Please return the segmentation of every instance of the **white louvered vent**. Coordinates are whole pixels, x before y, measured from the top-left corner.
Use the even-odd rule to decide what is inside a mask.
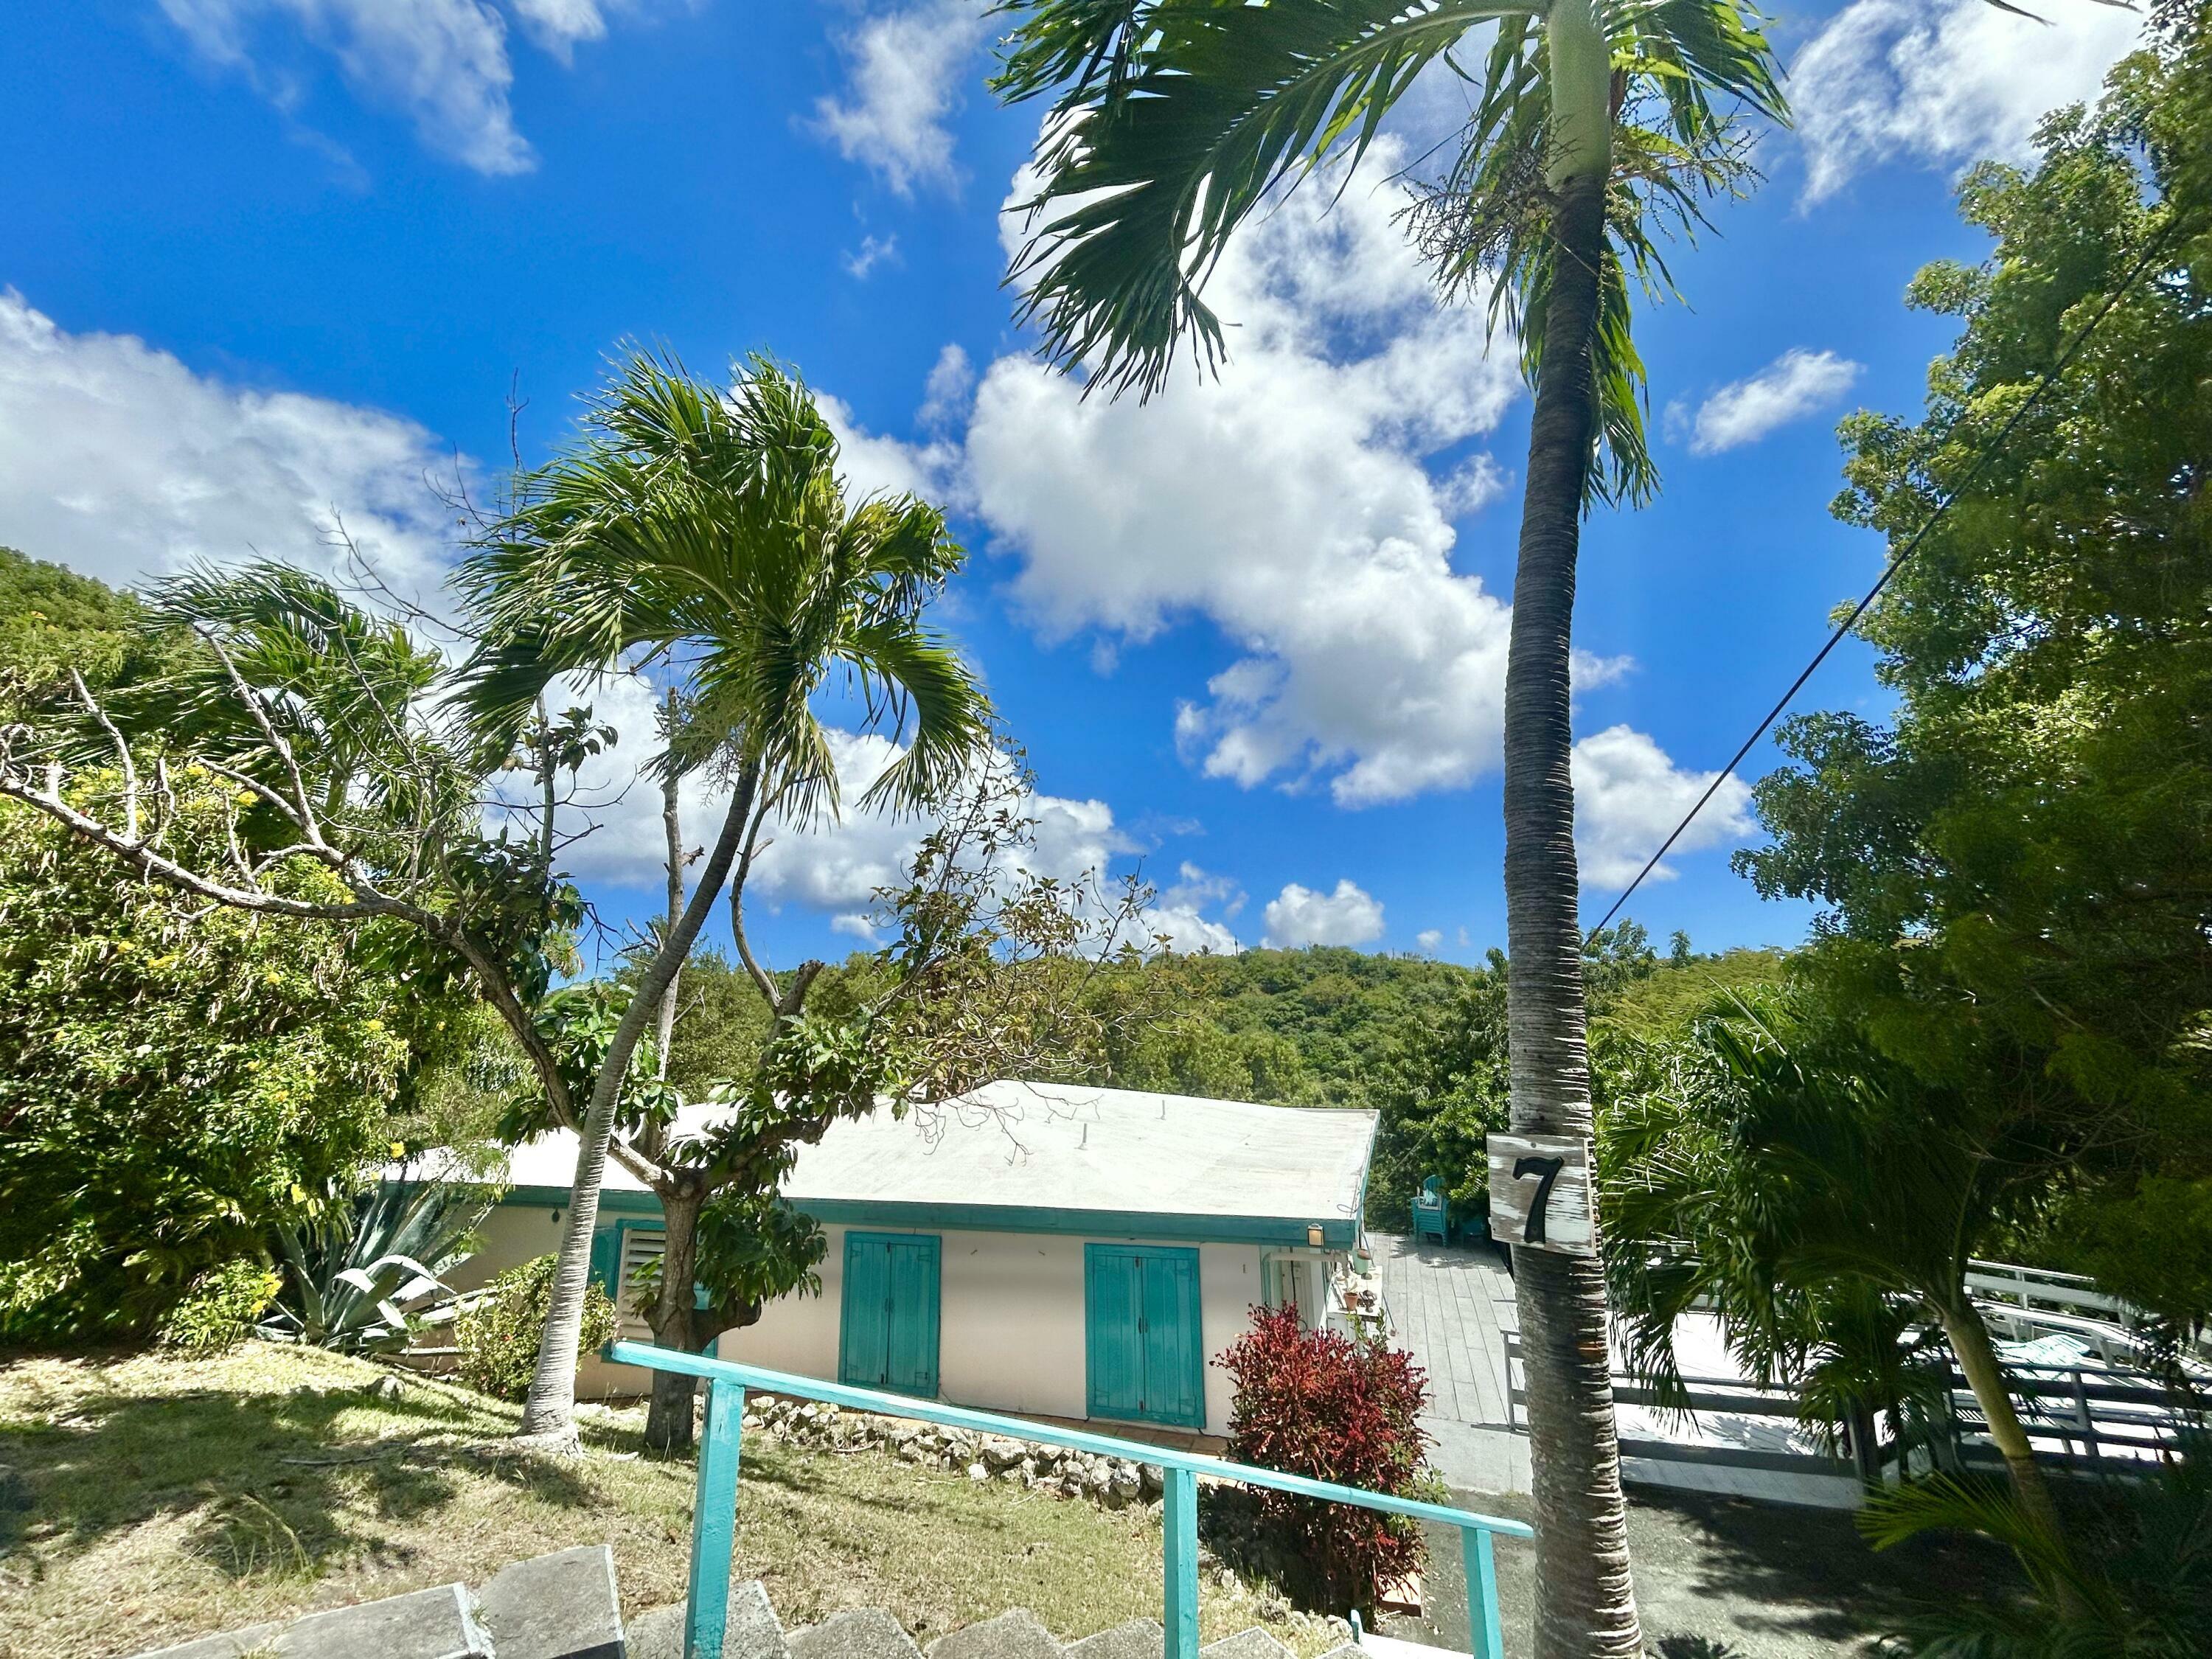
[[[649,1333],[649,1327],[631,1311],[635,1300],[634,1274],[641,1266],[660,1259],[665,1249],[665,1232],[632,1228],[623,1233],[619,1278],[620,1293],[617,1299],[623,1334],[634,1340],[638,1333]]]

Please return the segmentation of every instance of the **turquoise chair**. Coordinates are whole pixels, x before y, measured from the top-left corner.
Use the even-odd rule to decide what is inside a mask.
[[[1425,1178],[1420,1192],[1412,1201],[1412,1230],[1416,1244],[1432,1237],[1440,1245],[1451,1243],[1452,1220],[1449,1199],[1443,1190],[1441,1177],[1433,1176]]]

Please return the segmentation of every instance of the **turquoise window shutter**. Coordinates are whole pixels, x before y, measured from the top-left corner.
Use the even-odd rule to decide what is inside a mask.
[[[611,1299],[618,1295],[620,1264],[620,1230],[617,1225],[598,1230],[593,1236],[590,1256],[590,1275],[605,1291]]]
[[[933,1397],[939,1387],[941,1243],[935,1236],[847,1233],[841,1316],[840,1381],[851,1384]]]
[[[1204,1424],[1202,1340],[1198,1252],[1182,1247],[1086,1245],[1086,1355],[1088,1410],[1094,1416],[1202,1427]]]

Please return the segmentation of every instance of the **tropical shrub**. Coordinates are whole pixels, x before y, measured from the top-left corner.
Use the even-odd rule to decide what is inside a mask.
[[[2011,1492],[1991,1480],[1940,1474],[1872,1492],[1856,1519],[1875,1549],[1887,1548],[1938,1528],[1978,1533],[2010,1547],[2028,1576],[2032,1593],[2022,1600],[1991,1602],[1966,1598],[1921,1613],[1887,1638],[1885,1650],[1897,1659],[2072,1659],[2079,1656],[2112,1656],[2114,1659],[2183,1659],[2212,1652],[2212,1439],[2195,1431],[2184,1436],[2172,1459],[2081,1498],[2081,1514],[2065,1540],[2023,1510]]]
[[[252,1334],[254,1322],[276,1294],[282,1277],[259,1261],[241,1259],[200,1273],[162,1320],[159,1339],[163,1346],[196,1356],[222,1352]]]
[[[1425,1376],[1405,1351],[1301,1328],[1296,1309],[1254,1309],[1252,1328],[1218,1362],[1237,1382],[1229,1455],[1237,1461],[1382,1493],[1412,1495],[1420,1476],[1427,1438],[1417,1422],[1428,1398]],[[1382,1588],[1419,1570],[1425,1556],[1418,1523],[1362,1509],[1268,1492],[1261,1499],[1261,1519],[1291,1547],[1312,1576],[1318,1605],[1371,1607]]]
[[[487,1295],[459,1313],[454,1326],[459,1379],[471,1388],[501,1399],[520,1401],[528,1394],[551,1296],[557,1257],[550,1253],[496,1276],[487,1287]],[[579,1352],[593,1352],[611,1340],[618,1325],[616,1307],[603,1288],[594,1281],[586,1286]]]

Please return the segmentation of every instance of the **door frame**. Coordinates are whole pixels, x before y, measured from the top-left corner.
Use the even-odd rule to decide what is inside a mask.
[[[1086,1413],[1090,1417],[1203,1430],[1206,1425],[1206,1352],[1204,1340],[1201,1254],[1197,1247],[1127,1243],[1085,1243],[1084,1278]],[[1096,1341],[1097,1328],[1092,1302],[1092,1261],[1100,1254],[1181,1259],[1190,1263],[1189,1291],[1183,1311],[1189,1332],[1191,1398],[1195,1401],[1195,1417],[1160,1411],[1106,1413],[1098,1406]]]
[[[889,1383],[853,1383],[847,1372],[851,1334],[850,1263],[854,1244],[927,1244],[933,1268],[930,1310],[930,1398],[934,1398],[941,1390],[942,1292],[942,1244],[939,1234],[847,1229],[840,1256],[840,1309],[838,1381],[855,1386],[881,1387],[891,1392],[908,1392]]]

